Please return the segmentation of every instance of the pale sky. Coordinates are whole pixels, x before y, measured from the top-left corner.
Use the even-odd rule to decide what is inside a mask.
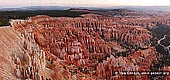
[[[105,7],[120,6],[170,6],[170,0],[0,0],[0,7],[14,7],[29,6],[91,6],[95,7],[93,6],[100,7]]]

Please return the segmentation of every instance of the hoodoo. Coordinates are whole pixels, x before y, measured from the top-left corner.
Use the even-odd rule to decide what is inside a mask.
[[[145,27],[133,25],[122,24],[114,19],[109,17],[95,14],[86,14],[81,17],[72,18],[68,17],[52,17],[44,15],[40,15],[32,17],[26,20],[11,20],[11,27],[4,27],[0,28],[0,63],[4,65],[0,65],[0,79],[11,80],[24,79],[41,80],[91,80],[95,79],[104,80],[126,80],[124,79],[133,80],[147,80],[151,77],[148,75],[141,75],[141,74],[130,76],[132,75],[128,75],[116,74],[124,71],[128,72],[132,71],[137,72],[147,71],[151,71],[151,67],[158,63],[157,52],[155,48],[151,46],[151,40],[153,37],[150,31],[145,28]],[[166,70],[168,67],[162,68]]]

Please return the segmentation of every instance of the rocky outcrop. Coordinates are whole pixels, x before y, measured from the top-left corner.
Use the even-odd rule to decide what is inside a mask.
[[[150,47],[150,40],[152,36],[148,30],[140,26],[121,25],[110,18],[98,15],[90,14],[87,15],[83,15],[83,18],[76,18],[58,17],[58,18],[46,16],[38,16],[32,17],[27,20],[15,20],[11,22],[13,28],[21,34],[22,34],[21,40],[21,44],[27,52],[26,61],[22,62],[21,58],[16,58],[16,64],[27,63],[24,65],[28,65],[28,64],[34,68],[34,69],[31,75],[30,70],[24,70],[24,76],[20,76],[21,72],[18,72],[18,68],[16,71],[18,77],[31,78],[36,78],[32,76],[33,72],[37,79],[44,77],[43,79],[47,78],[54,79],[82,79],[86,78],[90,79],[111,79],[115,80],[119,79],[123,79],[127,78],[123,75],[117,75],[113,72],[120,71],[149,71],[153,64],[157,62],[157,59],[155,55],[156,51],[154,48]],[[148,79],[147,75],[141,75],[129,77],[129,79]],[[126,54],[126,56],[117,56],[120,54]],[[145,50],[140,50],[141,47]]]
[[[30,31],[32,30],[22,30],[24,31],[20,33],[15,31],[10,27],[1,27],[0,30],[1,35],[0,40],[1,49],[0,50],[1,55],[0,70],[0,76],[1,80],[17,80],[15,79],[28,80],[30,79],[35,80],[42,80],[51,79],[60,80],[69,79],[73,79],[73,76],[67,76],[70,74],[64,75],[62,74],[70,72],[66,70],[65,70],[62,65],[59,64],[54,55],[51,54],[45,55],[49,52],[46,52],[40,49],[36,42],[35,43],[34,34]],[[77,78],[75,75],[74,78]]]
[[[134,54],[127,57],[117,57],[117,58],[111,55],[111,56],[98,65],[96,70],[96,74],[99,78],[106,79],[110,79],[114,80],[121,79],[126,79],[127,77],[127,75],[117,74],[115,73],[119,73],[124,71],[128,72],[129,70],[129,72],[142,71],[150,71],[150,67],[154,66],[153,65],[152,63],[156,64],[157,62],[158,64],[157,59],[155,55],[156,51],[154,48],[150,48],[146,50],[140,50],[134,53]],[[149,78],[149,76],[147,75],[138,75],[129,77],[128,76],[128,80],[133,80],[137,79],[144,80],[148,80]]]

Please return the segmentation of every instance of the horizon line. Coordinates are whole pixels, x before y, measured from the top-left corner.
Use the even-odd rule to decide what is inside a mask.
[[[50,7],[50,6],[57,7],[58,6],[59,7],[87,7],[100,8],[106,8],[119,7],[170,7],[170,5],[138,5],[140,6],[136,5],[124,5],[120,6],[122,5],[118,6],[104,6],[106,7],[102,6],[76,6],[62,5],[56,5],[56,6],[54,5],[30,5],[26,6],[0,6],[0,9],[7,8],[17,8],[30,7],[39,7],[37,6],[41,7],[45,6]]]

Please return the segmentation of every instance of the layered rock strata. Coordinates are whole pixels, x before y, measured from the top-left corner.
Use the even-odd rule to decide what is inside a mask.
[[[37,61],[38,67],[34,70],[41,69],[37,71],[43,78],[58,79],[96,79],[111,79],[115,80],[120,79],[124,79],[128,78],[124,75],[117,75],[113,72],[128,71],[150,71],[150,67],[157,63],[156,52],[154,48],[150,47],[150,40],[152,37],[148,30],[140,26],[120,25],[122,24],[117,23],[112,19],[103,16],[91,14],[87,15],[83,15],[83,18],[76,18],[58,17],[58,18],[46,16],[38,16],[32,17],[27,20],[14,20],[11,22],[13,29],[19,32],[22,36],[25,41],[21,40],[21,44],[23,44],[23,48],[27,50],[30,57],[34,56],[41,56]],[[144,80],[149,79],[149,75],[139,75],[137,76],[128,77],[129,80],[142,79]],[[58,74],[56,71],[61,72],[59,69],[63,69],[62,72],[66,71],[67,75]],[[30,75],[25,76],[34,79]],[[31,47],[36,47],[32,51]],[[124,54],[127,56],[122,56],[119,54]],[[56,66],[56,64],[61,66],[62,68]],[[30,52],[37,52],[37,54]],[[20,58],[16,60],[19,61]],[[32,62],[27,64],[32,64]],[[142,48],[143,50],[138,49]]]

